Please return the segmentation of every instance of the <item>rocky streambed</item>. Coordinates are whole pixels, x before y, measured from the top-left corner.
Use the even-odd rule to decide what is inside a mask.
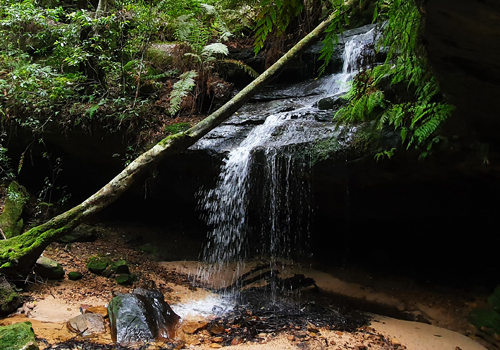
[[[1,326],[29,321],[32,325],[39,349],[122,349],[134,347],[130,344],[116,344],[110,331],[106,307],[115,295],[130,293],[139,286],[158,290],[176,313],[182,317],[171,337],[158,342],[146,342],[134,345],[143,349],[205,348],[306,349],[465,349],[485,349],[472,338],[478,339],[466,320],[467,313],[475,306],[486,300],[486,294],[464,290],[438,288],[399,278],[384,277],[360,271],[341,269],[316,269],[300,267],[290,261],[283,261],[279,274],[281,281],[301,274],[314,282],[296,288],[300,293],[280,292],[271,299],[265,292],[268,279],[256,278],[246,285],[247,292],[240,294],[239,303],[228,303],[216,293],[195,278],[206,266],[196,261],[178,261],[158,262],[133,244],[136,235],[156,229],[130,225],[114,225],[110,227],[95,227],[98,232],[96,242],[55,243],[43,254],[47,257],[57,260],[66,271],[79,270],[82,274],[81,280],[49,280],[33,279],[28,281],[27,290],[23,295],[25,302],[17,313],[0,320]],[[127,260],[131,272],[138,277],[131,285],[118,285],[114,279],[89,272],[87,266],[89,258],[103,255],[114,261]],[[75,326],[75,316],[93,314],[104,320],[104,331],[100,330],[91,335],[85,333],[90,326]],[[239,274],[255,271],[265,272],[262,261],[247,262]],[[225,281],[235,277],[233,269],[228,267]],[[171,239],[172,250],[186,242]]]

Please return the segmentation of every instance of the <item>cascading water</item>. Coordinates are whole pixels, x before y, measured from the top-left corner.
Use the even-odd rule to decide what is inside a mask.
[[[321,78],[309,95],[303,93],[304,84],[299,84],[274,92],[275,96],[296,94],[303,97],[287,100],[277,107],[275,102],[260,103],[265,111],[272,111],[261,125],[255,126],[238,146],[231,149],[226,157],[215,188],[200,192],[199,208],[205,213],[205,220],[212,229],[208,234],[208,242],[204,250],[204,258],[212,267],[204,277],[208,279],[226,269],[229,262],[238,262],[233,278],[240,274],[241,263],[253,253],[269,258],[270,265],[276,264],[276,257],[289,257],[293,252],[292,248],[307,240],[308,222],[311,212],[308,202],[311,195],[311,183],[307,180],[310,169],[309,159],[306,152],[296,153],[321,138],[332,136],[336,131],[332,124],[326,125],[315,119],[316,105],[319,100],[328,96],[337,96],[347,91],[349,82],[356,73],[367,44],[373,43],[373,30],[353,37],[345,43],[343,69],[341,73]],[[246,105],[241,111],[239,117],[252,115],[259,103]],[[251,223],[250,218],[256,211],[259,215],[260,224]],[[231,281],[222,281],[222,285],[229,285]],[[198,143],[203,147],[203,139]],[[250,211],[250,207],[259,209]],[[251,177],[258,176],[258,181]]]

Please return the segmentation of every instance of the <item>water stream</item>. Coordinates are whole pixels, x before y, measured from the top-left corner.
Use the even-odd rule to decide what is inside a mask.
[[[357,72],[365,53],[367,44],[373,42],[373,29],[366,33],[352,37],[345,43],[343,68],[341,72],[309,82],[285,87],[272,88],[256,97],[257,103],[249,103],[236,115],[220,127],[221,131],[244,120],[262,120],[254,124],[239,143],[229,148],[215,188],[201,191],[199,206],[210,229],[203,258],[212,267],[201,276],[208,280],[227,269],[230,263],[236,263],[233,279],[241,274],[246,259],[257,256],[266,258],[271,268],[278,263],[278,258],[291,258],[295,255],[304,255],[307,251],[308,232],[312,209],[309,204],[312,192],[309,177],[311,170],[310,158],[305,150],[319,139],[331,137],[338,132],[333,124],[318,119],[317,114],[321,112],[317,107],[318,101],[327,97],[337,97],[348,90],[350,81]],[[198,147],[205,147],[214,137],[209,135],[198,142]],[[222,283],[229,286],[231,280]]]

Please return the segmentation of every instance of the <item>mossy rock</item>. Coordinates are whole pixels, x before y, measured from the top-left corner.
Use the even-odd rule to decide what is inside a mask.
[[[122,285],[131,285],[136,280],[136,276],[132,274],[119,274],[121,275],[117,275],[115,279],[116,283]]]
[[[41,256],[36,262],[35,268],[35,272],[44,278],[52,279],[57,280],[64,278],[65,272],[61,265],[57,262],[53,260],[46,257]]]
[[[82,279],[83,275],[81,272],[76,271],[72,271],[68,273],[68,279],[74,281]]]
[[[166,68],[171,66],[173,61],[173,56],[179,44],[173,43],[158,43],[152,45],[147,49],[146,54],[147,59],[156,67],[162,68]]]
[[[130,272],[127,261],[125,260],[120,260],[116,262],[115,262],[110,265],[112,270],[114,274],[130,274]]]
[[[109,259],[97,257],[91,257],[88,262],[87,265],[88,270],[92,273],[100,275],[104,272],[110,263]]]
[[[31,322],[23,322],[10,325],[4,327],[0,327],[0,349],[5,350],[39,350],[35,337]]]
[[[112,275],[121,274],[129,274],[130,272],[127,261],[125,260],[119,260],[119,261],[111,263],[111,264],[107,266],[105,270],[101,273],[101,276],[108,278],[112,276]]]
[[[22,217],[23,209],[29,198],[29,195],[26,189],[21,185],[14,181],[9,186],[7,190],[7,195],[3,211],[0,217],[0,227],[7,239],[21,234],[24,224]]]
[[[22,297],[18,294],[14,287],[3,277],[0,277],[0,315],[7,315],[15,311],[22,305],[23,301]]]

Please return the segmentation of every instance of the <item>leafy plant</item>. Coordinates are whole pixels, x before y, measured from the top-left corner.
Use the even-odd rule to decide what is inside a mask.
[[[284,33],[290,23],[290,20],[300,14],[304,8],[304,2],[296,0],[278,0],[274,1],[266,0],[262,0],[260,4],[261,9],[257,16],[257,19],[255,37],[254,50],[256,54],[264,47],[264,44],[269,34],[275,30],[277,37]]]
[[[387,125],[391,126],[400,131],[402,142],[408,147],[412,146],[425,149],[421,155],[426,156],[437,139],[434,137],[440,125],[447,120],[454,110],[453,106],[449,105],[441,94],[437,84],[428,65],[424,48],[419,40],[421,17],[417,7],[413,1],[389,0],[380,0],[375,15],[388,19],[387,24],[381,27],[381,38],[378,42],[378,50],[383,49],[387,51],[387,58],[383,65],[366,70],[357,75],[351,89],[346,97],[350,100],[350,104],[337,112],[335,119],[339,122],[354,122],[375,121],[374,125],[379,129]],[[393,154],[392,150],[381,154],[388,156]]]
[[[170,96],[170,103],[169,114],[174,115],[179,112],[182,100],[193,88],[196,84],[194,79],[198,76],[197,72],[193,71],[189,71],[184,73],[180,76],[180,80],[176,82],[173,86],[173,90]]]
[[[0,175],[2,182],[6,182],[15,178],[15,175],[13,170],[11,166],[11,160],[7,153],[8,150],[0,143]],[[1,136],[0,141],[3,141],[3,137],[6,135],[4,134],[2,135]]]

